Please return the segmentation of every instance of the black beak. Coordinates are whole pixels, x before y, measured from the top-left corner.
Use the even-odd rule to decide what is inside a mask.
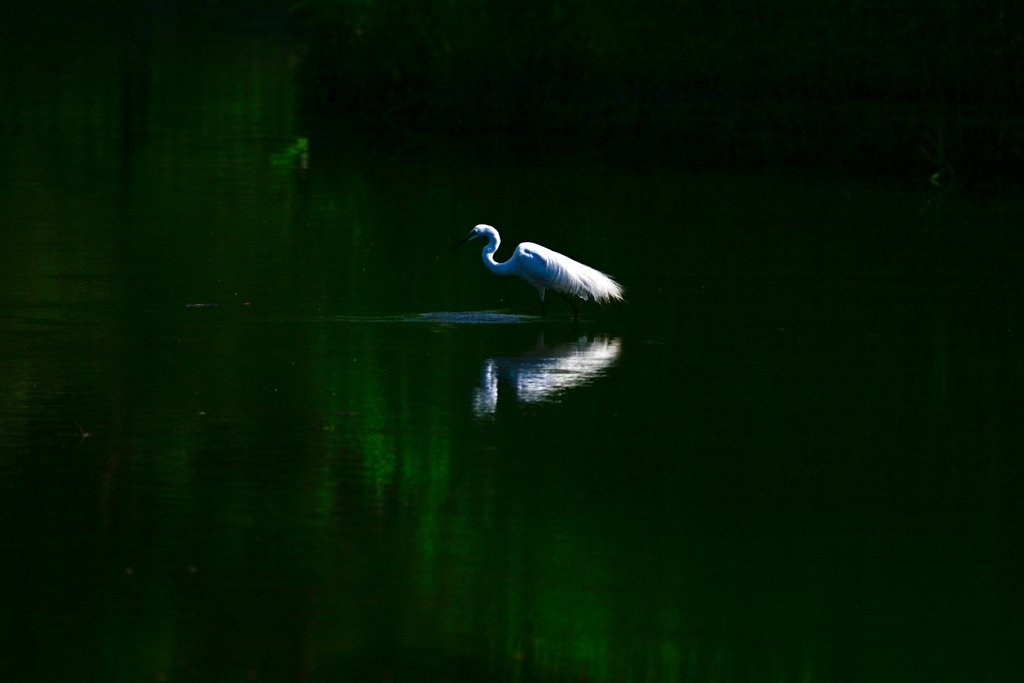
[[[450,251],[453,251],[464,245],[466,243],[474,236],[472,230],[469,235],[459,241],[450,248]]]

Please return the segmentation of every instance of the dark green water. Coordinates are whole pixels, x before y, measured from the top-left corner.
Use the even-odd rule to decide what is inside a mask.
[[[52,52],[31,51],[29,38],[8,36],[0,80],[0,672],[2,680],[539,681],[1013,681],[1021,672],[1020,500],[1024,372],[1020,234],[1024,206],[1004,199],[934,195],[927,185],[784,176],[687,175],[607,169],[563,158],[521,164],[510,154],[351,150],[297,114],[301,50],[271,24],[207,31],[160,17],[143,34],[67,26]],[[498,226],[507,244],[535,240],[613,274],[627,287],[628,304],[584,307],[579,326],[556,296],[544,324],[532,288],[485,272],[475,248],[447,249],[478,221]]]

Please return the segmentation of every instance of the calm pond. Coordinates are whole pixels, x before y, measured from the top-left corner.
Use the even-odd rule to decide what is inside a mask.
[[[53,54],[9,34],[0,77],[0,679],[51,681],[808,681],[1011,680],[1022,666],[1019,529],[1024,375],[1020,232],[1024,206],[1000,197],[968,198],[920,183],[614,169],[562,157],[525,161],[497,152],[350,149],[299,115],[295,83],[302,53],[273,25],[196,33],[156,21],[144,41],[122,41],[116,31],[69,30]],[[532,287],[485,271],[477,242],[452,253],[448,248],[481,221],[503,231],[502,260],[519,241],[536,241],[614,275],[626,288],[627,304],[583,304],[578,325],[560,297],[550,297],[546,322]]]

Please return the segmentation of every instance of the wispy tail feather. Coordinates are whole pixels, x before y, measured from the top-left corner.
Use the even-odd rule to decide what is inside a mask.
[[[604,303],[614,300],[623,300],[623,287],[609,276],[597,270],[579,263],[576,268],[566,274],[566,291],[585,300],[592,297],[596,303]]]
[[[591,298],[600,303],[616,300],[623,300],[623,287],[609,276],[597,270],[544,247],[531,243],[521,243],[512,259],[521,270],[520,274],[530,283],[539,288],[548,288],[587,300]]]

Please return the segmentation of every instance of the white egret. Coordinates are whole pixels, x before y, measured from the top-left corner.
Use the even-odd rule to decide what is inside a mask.
[[[623,288],[609,276],[559,253],[537,244],[526,242],[519,244],[510,258],[504,262],[495,262],[494,255],[500,244],[499,232],[492,226],[481,224],[474,227],[466,237],[453,246],[453,250],[475,238],[486,237],[488,241],[482,251],[482,258],[486,268],[499,275],[519,276],[538,290],[542,308],[542,316],[546,318],[545,292],[549,289],[556,291],[573,307],[574,321],[578,319],[578,308],[569,296],[574,296],[586,300],[592,297],[598,304],[613,300],[623,300]]]

